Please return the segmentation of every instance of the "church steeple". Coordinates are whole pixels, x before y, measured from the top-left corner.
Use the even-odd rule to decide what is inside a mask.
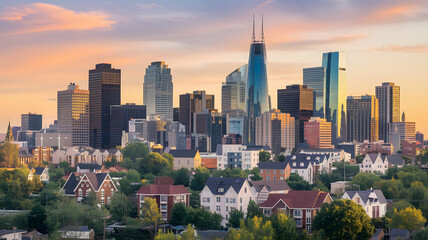
[[[402,122],[405,122],[406,120],[406,116],[404,111],[403,110],[402,117]]]
[[[6,134],[5,141],[11,142],[9,141],[14,141],[12,130],[10,125],[10,121],[8,127],[8,129]]]

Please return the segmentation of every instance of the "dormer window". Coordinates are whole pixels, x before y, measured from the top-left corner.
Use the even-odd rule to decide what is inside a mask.
[[[218,192],[224,192],[224,188],[218,188]]]
[[[293,162],[293,166],[296,166],[296,164],[297,163]]]
[[[293,156],[292,159],[295,160],[296,158],[296,156]]]
[[[303,161],[301,164],[300,162],[300,166],[303,167],[304,165]]]

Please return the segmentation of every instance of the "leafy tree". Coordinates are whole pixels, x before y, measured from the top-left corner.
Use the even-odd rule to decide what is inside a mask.
[[[388,227],[389,221],[387,217],[380,217],[382,218],[378,217],[380,218],[374,218],[370,219],[372,220],[372,225],[376,228],[374,229],[378,229],[381,228],[385,230],[383,231],[388,231]]]
[[[359,173],[359,166],[354,164],[355,165],[352,165],[347,162],[344,163],[343,161],[341,162],[333,162],[333,167],[335,168],[332,173],[336,173],[340,175],[342,180],[344,179],[344,166],[345,168],[345,180],[349,180],[353,178],[355,175]]]
[[[126,178],[131,182],[136,183],[134,182],[139,182],[141,181],[141,177],[140,173],[139,173],[135,170],[134,169],[130,169],[126,175]]]
[[[64,173],[66,174],[74,171],[74,170],[73,166],[72,168],[69,162],[68,161],[64,161],[59,163],[59,168],[60,168],[64,169]]]
[[[209,211],[205,210],[201,208],[194,208],[190,207],[187,211],[187,213],[184,220],[186,224],[193,224],[197,229],[202,230],[207,230],[212,229],[216,230],[222,228],[221,226],[222,216],[216,213],[212,213]]]
[[[28,227],[30,228],[37,229],[37,231],[44,233],[48,232],[47,231],[46,218],[46,212],[44,207],[39,203],[37,203],[28,215]]]
[[[253,169],[249,170],[244,170],[244,175],[247,179],[248,175],[252,181],[255,181],[262,180],[262,177],[260,175],[260,171],[258,167],[254,167]]]
[[[167,159],[170,170],[171,169],[173,168],[174,159],[172,155],[167,153],[163,153],[162,156],[166,159]]]
[[[245,178],[247,177],[242,170],[243,169],[237,168],[232,168],[234,169],[228,168],[227,168],[223,170],[215,170],[212,175],[214,176],[212,177],[216,177],[241,178]]]
[[[182,238],[181,236],[173,234],[172,232],[167,233],[163,233],[160,229],[157,235],[154,239],[157,240],[181,240]]]
[[[186,167],[185,169],[184,167],[175,172],[174,177],[174,185],[183,185],[188,188],[190,180],[190,176],[189,172]]]
[[[186,223],[184,222],[187,211],[187,209],[184,203],[180,202],[174,204],[171,210],[170,220],[170,224],[174,226],[180,225],[184,225]]]
[[[161,215],[155,198],[146,197],[142,206],[141,215],[142,220],[145,225],[154,227],[154,233],[156,233],[158,224],[160,221]]]
[[[135,162],[137,158],[142,158],[146,157],[149,153],[150,151],[148,147],[148,146],[143,143],[139,142],[137,142],[128,144],[127,145],[122,151],[122,153],[124,158],[128,158],[132,161]]]
[[[324,204],[319,212],[313,220],[313,230],[324,230],[327,239],[333,240],[338,239],[367,239],[373,235],[374,228],[371,224],[370,218],[362,207],[358,204],[350,200],[336,200],[329,204]]]
[[[416,240],[424,240],[428,239],[428,226],[426,227],[422,230],[418,231],[415,232],[414,237],[413,239]]]
[[[97,205],[97,197],[95,192],[93,191],[91,191],[88,196],[84,197],[83,199],[83,203],[89,206],[94,207]]]
[[[410,231],[417,230],[423,228],[426,221],[422,214],[422,211],[418,209],[410,207],[405,208],[399,211],[395,210],[394,209],[394,214],[392,217],[390,227],[393,228],[398,228],[407,229]]]
[[[280,162],[284,162],[286,157],[284,156],[286,155],[281,154],[279,155],[278,155],[274,157],[274,161]]]
[[[256,216],[254,218],[250,219],[248,219],[247,224],[247,228],[250,233],[254,236],[254,239],[272,240],[273,238],[274,232],[271,221],[263,221],[263,218],[260,218]]]
[[[247,219],[252,218],[256,217],[254,216],[260,217],[264,216],[263,215],[259,207],[254,200],[250,200],[247,209]]]
[[[360,186],[360,190],[367,190],[373,187],[374,183],[378,181],[380,181],[380,177],[374,174],[370,173],[361,172],[357,174],[356,174],[351,181],[352,184],[355,184]]]
[[[400,201],[396,202],[393,202],[393,204],[392,208],[388,209],[385,215],[388,219],[391,219],[394,215],[396,211],[398,212],[402,210],[403,209],[410,207],[414,207],[407,201]]]
[[[122,161],[120,162],[120,166],[128,169],[137,169],[135,162],[133,162],[130,158],[124,157]]]
[[[200,208],[200,191],[195,191],[188,188],[188,189],[191,194],[189,197],[189,206],[195,208]]]
[[[110,211],[114,219],[119,220],[123,220],[125,216],[129,216],[130,213],[132,208],[130,202],[125,194],[120,192],[121,193],[116,193],[112,196],[111,201],[110,207]]]
[[[137,164],[139,169],[139,172],[142,174],[151,173],[155,175],[159,174],[162,170],[166,169],[170,169],[168,160],[165,158],[160,154],[156,152],[151,152],[153,153],[150,153],[146,156],[142,158],[138,158],[137,160]]]
[[[398,167],[396,166],[392,166],[394,167],[389,167],[386,171],[384,176],[382,177],[385,179],[398,179],[397,173],[398,171]]]
[[[393,180],[383,180],[375,182],[373,186],[375,190],[376,189],[380,189],[383,192],[384,196],[388,199],[402,199],[407,197],[408,196],[408,192],[407,191],[404,187],[403,182],[400,180],[391,179]]]
[[[192,190],[201,191],[204,187],[206,182],[210,175],[210,173],[208,169],[204,167],[200,167],[198,168],[197,168],[194,176],[191,182],[190,187]]]
[[[290,175],[288,179],[286,181],[291,189],[296,190],[311,190],[311,185],[300,176],[296,173],[290,173]]]
[[[296,229],[296,224],[293,218],[289,216],[285,213],[285,212],[281,211],[274,214],[271,219],[274,232],[274,239],[276,240],[289,239],[298,239],[299,235]]]
[[[33,209],[33,204],[28,198],[29,194],[35,192],[35,182],[28,180],[28,169],[17,168],[12,171],[9,171],[5,169],[0,169],[0,193],[4,193],[6,195],[0,199],[0,208],[5,209]]]
[[[260,151],[259,154],[259,162],[266,162],[270,160],[271,159],[271,155],[270,152],[264,151]]]
[[[312,186],[312,190],[316,191],[320,191],[329,192],[329,189],[324,185],[322,181],[318,180],[316,180],[314,184]]]
[[[199,238],[195,237],[195,229],[189,224],[188,224],[186,229],[182,234],[182,239],[185,240],[194,240]]]
[[[361,155],[357,155],[356,158],[356,163],[358,164],[362,163],[363,160],[365,156]]]
[[[334,173],[330,174],[320,174],[319,176],[319,180],[329,189],[331,189],[331,183],[343,180],[343,178],[340,174]]]
[[[244,213],[241,211],[237,209],[234,209],[234,210],[230,212],[229,220],[227,225],[230,227],[234,228],[238,228],[240,224],[240,220],[243,219],[244,219]]]
[[[19,163],[19,148],[17,144],[15,144],[8,142],[4,142],[0,144],[0,167],[18,167]]]
[[[425,203],[425,202],[422,201],[427,198],[426,197],[428,194],[427,188],[425,187],[424,186],[421,182],[416,181],[412,183],[411,182],[410,190],[409,188],[410,196],[412,201],[411,202],[416,208],[420,208],[421,205]]]

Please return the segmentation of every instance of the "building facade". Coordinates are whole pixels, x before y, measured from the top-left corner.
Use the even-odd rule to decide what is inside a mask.
[[[112,105],[110,108],[110,147],[114,148],[117,146],[121,146],[121,141],[123,132],[129,132],[129,121],[132,119],[146,119],[146,106],[142,105],[137,105],[134,103],[128,103],[125,105]]]
[[[389,135],[390,129],[389,131],[390,124],[396,122],[400,122],[400,87],[391,82],[385,82],[380,86],[376,86],[375,90],[376,92],[376,97],[379,102],[379,139],[383,140],[386,142],[390,142]]]
[[[362,96],[349,96],[347,100],[347,141],[350,142],[356,141],[360,142],[364,142],[364,140],[368,140],[374,142],[378,140],[379,136],[379,109],[378,100],[375,96],[367,95]]]
[[[380,218],[385,216],[387,210],[387,206],[388,202],[384,196],[381,190],[369,190],[365,191],[346,191],[342,197],[342,199],[346,199],[354,201],[356,203],[361,205],[366,212],[369,217],[374,218]]]
[[[40,114],[33,113],[29,113],[27,114],[22,114],[21,117],[21,130],[22,132],[27,131],[38,131],[42,129],[42,115]]]
[[[89,146],[96,148],[108,148],[110,145],[110,107],[113,105],[121,105],[121,70],[112,68],[111,64],[101,63],[102,64],[97,64],[95,69],[89,70],[89,130],[90,128],[89,137]]]
[[[194,113],[198,113],[211,112],[214,108],[214,95],[207,95],[205,91],[194,91],[192,94],[188,93],[180,95],[179,118],[179,122],[185,126],[187,135],[191,135],[194,129],[193,125],[194,117],[193,118]]]
[[[393,152],[395,153],[400,150],[401,150],[402,145],[401,145],[404,140],[413,141],[417,140],[416,139],[416,133],[415,135],[416,123],[414,122],[407,122],[404,121],[400,122],[395,122],[390,124],[389,140],[393,146]]]
[[[325,100],[326,78],[326,69],[323,67],[314,67],[310,68],[303,68],[303,84],[309,88],[313,90],[314,95],[313,100],[313,116],[323,118],[325,118]]]
[[[143,92],[143,102],[147,109],[147,115],[151,115],[153,114],[160,115],[167,120],[173,121],[173,84],[172,79],[171,70],[162,60],[157,62],[153,62],[146,69],[146,73],[144,77]]]
[[[209,138],[210,144],[209,149],[206,150],[209,152],[216,152],[217,146],[218,144],[222,144],[222,139],[228,132],[228,125],[229,121],[228,118],[228,114],[221,113],[217,113],[211,112],[213,113],[194,113],[194,131],[193,129],[194,134],[200,134],[205,135]]]
[[[304,122],[304,141],[309,144],[310,147],[316,149],[327,149],[331,148],[331,123],[326,121],[327,120],[322,118],[316,117],[311,117],[311,118],[308,122]]]

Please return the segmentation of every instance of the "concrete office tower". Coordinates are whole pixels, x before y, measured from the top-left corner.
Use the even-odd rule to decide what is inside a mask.
[[[95,69],[89,70],[89,127],[90,131],[89,136],[90,141],[89,142],[91,147],[96,148],[110,148],[110,107],[113,105],[121,105],[121,70],[112,68],[111,64],[101,63],[102,64],[97,64]]]
[[[72,133],[71,142],[72,146],[89,146],[89,91],[85,90],[79,89],[79,85],[73,84],[75,83],[70,83],[67,90],[59,91],[57,93],[57,119],[58,133]]]
[[[204,135],[209,138],[210,145],[207,149],[208,152],[216,152],[218,144],[222,144],[222,139],[228,132],[228,114],[210,112],[212,113],[194,113],[194,135],[196,136],[200,135]]]
[[[278,89],[277,94],[277,102],[278,110],[284,113],[288,113],[295,118],[296,129],[295,144],[304,142],[304,122],[308,121],[313,115],[313,100],[314,94],[312,89],[308,89],[306,85],[296,85],[288,85],[285,89]]]
[[[42,116],[43,115],[34,113],[30,113],[26,114],[22,114],[21,117],[21,132],[28,131],[40,131],[42,128]]]
[[[110,111],[110,119],[111,117],[110,126],[110,148],[114,148],[117,146],[121,146],[123,132],[129,132],[129,121],[132,119],[146,119],[146,106],[142,105],[137,105],[134,103],[128,103],[125,105],[115,105],[111,106]]]
[[[313,105],[314,111],[313,115],[316,117],[324,118],[325,113],[325,100],[326,76],[326,72],[324,67],[314,67],[310,68],[303,68],[303,84],[314,91],[314,101]]]
[[[383,140],[386,142],[390,142],[389,135],[389,127],[391,123],[396,122],[400,122],[400,87],[391,82],[382,83],[382,86],[376,86],[375,91],[376,89],[376,97],[379,102],[379,139]]]
[[[239,68],[235,70],[226,77],[226,82],[222,86],[222,113],[229,113],[230,110],[240,110],[245,111],[245,102],[247,70],[247,65],[244,65]]]
[[[325,99],[325,117],[327,121],[332,123],[332,139],[333,145],[346,140],[346,128],[347,90],[346,64],[345,53],[343,52],[329,52],[323,54],[322,65],[326,70]]]
[[[322,118],[316,117],[311,117],[309,121],[304,123],[304,132],[305,142],[308,143],[311,148],[316,149],[327,149],[331,148],[331,123],[326,121],[327,120]]]
[[[295,119],[288,113],[282,113],[278,110],[272,110],[264,113],[260,116],[256,118],[255,137],[255,145],[264,146],[271,146],[273,154],[277,154],[281,152],[281,148],[284,148],[288,150],[292,150],[295,146]]]
[[[404,118],[403,120],[405,121],[400,122],[398,122],[390,123],[389,132],[389,139],[390,141],[393,146],[393,152],[395,153],[402,148],[402,141],[406,140],[411,141],[415,141],[416,139],[416,126],[415,122],[407,122],[406,123]]]
[[[347,141],[352,142],[357,141],[361,143],[365,140],[369,140],[370,142],[374,142],[378,140],[379,132],[379,107],[378,100],[375,96],[369,95],[365,95],[363,96],[349,96],[347,100]]]
[[[153,62],[146,69],[146,73],[144,77],[143,92],[143,103],[147,108],[147,116],[155,114],[162,116],[166,120],[173,121],[173,84],[172,79],[171,70],[162,60],[157,62]]]
[[[248,63],[246,94],[246,114],[244,134],[244,139],[243,141],[245,145],[255,145],[255,132],[256,118],[260,116],[262,113],[270,111],[270,100],[268,90],[267,65],[266,49],[263,30],[263,21],[262,19],[261,35],[260,39],[256,40],[254,25],[254,19],[253,22],[253,31]]]
[[[210,112],[214,110],[214,95],[207,95],[205,91],[194,91],[192,94],[188,93],[180,95],[179,118],[180,123],[186,126],[186,131],[187,135],[191,135],[193,131],[193,120],[194,122],[193,115],[194,113],[205,112]]]
[[[424,134],[418,131],[415,136],[416,136],[416,141],[417,141],[421,144],[422,144],[423,147],[424,143]]]

